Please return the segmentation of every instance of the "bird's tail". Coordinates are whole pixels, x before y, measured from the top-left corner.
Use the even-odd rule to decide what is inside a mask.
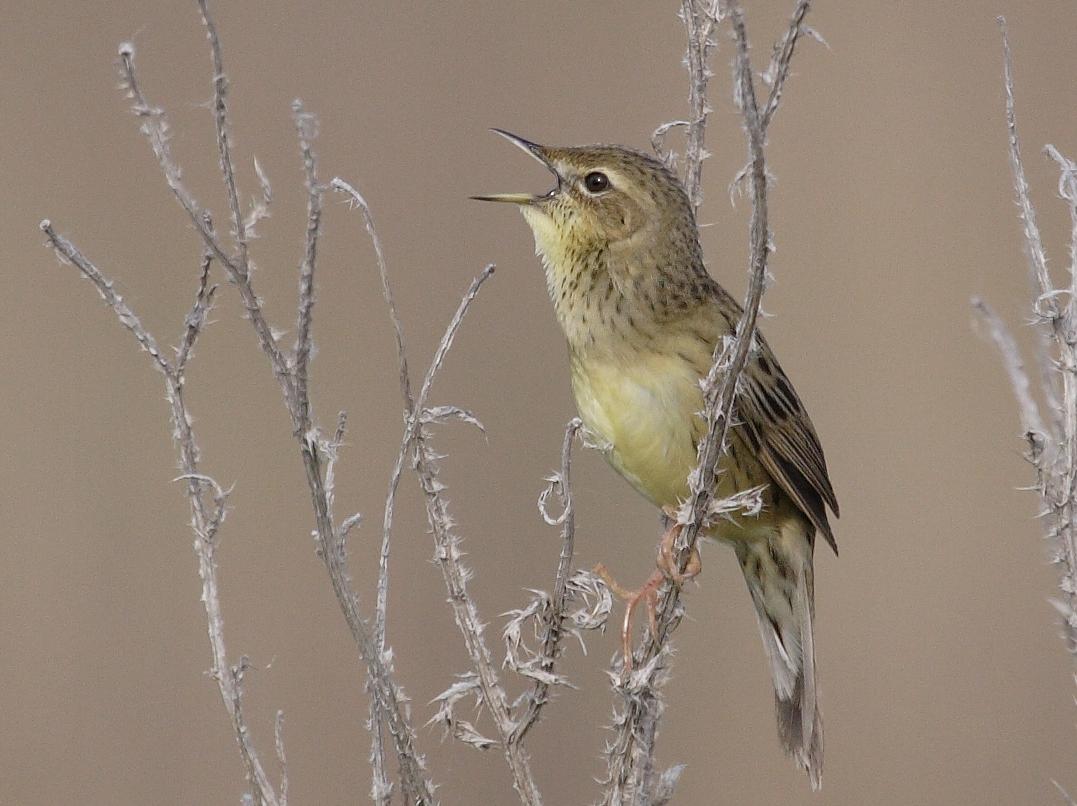
[[[765,540],[738,542],[735,547],[757,614],[764,645],[770,662],[774,685],[778,733],[784,749],[807,772],[813,789],[820,788],[823,756],[823,726],[817,699],[813,630],[814,602],[813,557],[814,529],[798,519],[787,523],[781,531]]]

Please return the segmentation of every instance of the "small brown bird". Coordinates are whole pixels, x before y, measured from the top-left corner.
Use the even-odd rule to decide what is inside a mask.
[[[501,194],[474,198],[518,204],[532,230],[556,316],[568,341],[572,387],[582,420],[607,446],[607,461],[638,491],[668,513],[688,496],[688,473],[696,465],[697,445],[704,433],[700,379],[708,372],[717,343],[734,333],[742,308],[706,271],[693,208],[678,177],[653,157],[622,147],[603,145],[563,148],[544,147],[500,130],[494,130],[543,163],[556,176],[556,187],[543,195]],[[820,785],[823,754],[823,731],[815,677],[813,551],[817,533],[837,551],[826,509],[839,513],[820,442],[801,401],[763,337],[757,334],[757,345],[742,376],[727,451],[721,461],[717,495],[726,496],[764,484],[762,512],[756,517],[740,517],[713,528],[706,535],[732,545],[744,573],[772,671],[779,735],[785,749],[808,773],[813,789]]]

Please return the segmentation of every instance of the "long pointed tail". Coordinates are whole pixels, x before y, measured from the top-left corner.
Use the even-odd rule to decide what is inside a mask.
[[[736,551],[757,613],[760,629],[772,670],[779,737],[785,750],[807,772],[813,789],[820,788],[823,757],[823,726],[817,699],[813,629],[814,603],[813,556],[814,528],[799,519],[786,522],[780,532],[766,540],[736,543]]]

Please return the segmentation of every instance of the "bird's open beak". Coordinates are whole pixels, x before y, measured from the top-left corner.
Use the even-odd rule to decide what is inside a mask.
[[[522,205],[529,205],[554,195],[560,190],[561,178],[547,156],[547,151],[544,147],[501,129],[494,128],[490,130],[505,138],[540,162],[552,172],[558,181],[557,187],[545,194],[539,195],[523,193],[508,193],[470,196],[473,200],[500,202]]]

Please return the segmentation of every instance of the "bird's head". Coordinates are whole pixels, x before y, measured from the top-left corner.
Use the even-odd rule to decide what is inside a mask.
[[[583,261],[597,252],[605,252],[614,258],[663,261],[695,249],[698,241],[694,212],[680,181],[664,164],[644,153],[618,146],[547,147],[501,130],[493,129],[546,166],[556,177],[556,187],[543,194],[514,193],[474,196],[479,200],[518,204],[534,234],[538,252],[554,263]]]

